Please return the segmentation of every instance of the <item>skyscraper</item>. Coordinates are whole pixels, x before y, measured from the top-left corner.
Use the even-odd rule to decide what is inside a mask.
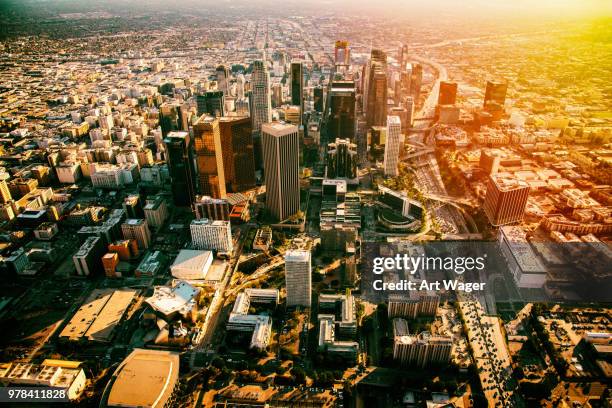
[[[392,107],[389,111],[389,115],[398,116],[400,119],[402,125],[402,129],[401,130],[403,134],[406,134],[409,127],[408,123],[409,123],[410,116],[410,112],[404,107],[402,106],[398,106],[400,107]]]
[[[417,63],[412,63],[411,67],[410,90],[413,98],[418,99],[421,91],[422,82],[423,76],[423,68],[421,64]]]
[[[496,175],[490,175],[487,186],[486,194],[483,206],[490,223],[494,226],[499,226],[522,221],[530,190],[529,184],[521,180],[509,179]]]
[[[170,132],[164,140],[167,158],[168,168],[171,179],[171,188],[175,205],[180,206],[190,206],[193,202],[195,198],[195,192],[196,178],[194,160],[192,150],[192,142],[188,132]]]
[[[273,108],[277,108],[283,104],[283,87],[281,83],[274,83],[271,88],[272,91],[272,95],[271,99],[272,105]]]
[[[367,126],[383,126],[386,124],[387,110],[387,57],[384,51],[374,49],[371,53],[371,57],[366,74],[366,85],[367,90],[364,90],[365,104],[365,109]]]
[[[250,105],[251,109],[252,131],[258,134],[261,132],[261,125],[272,121],[271,103],[270,80],[269,73],[265,61],[255,61],[253,64],[253,70],[251,80],[251,101]]]
[[[479,167],[488,175],[494,175],[498,172],[500,165],[502,157],[499,152],[499,151],[491,149],[481,149],[481,152],[479,162]]]
[[[276,122],[262,125],[262,144],[266,190],[266,207],[276,219],[283,220],[299,211],[300,207],[299,162],[299,139],[298,130],[296,126]]]
[[[176,103],[164,103],[160,106],[159,115],[159,121],[162,132],[162,136],[165,137],[171,132],[176,131],[189,131],[189,106]]]
[[[330,86],[328,99],[329,99],[328,105],[327,130],[328,138],[333,139],[339,138],[355,140],[356,125],[355,104],[355,88],[354,81],[333,81]]]
[[[507,83],[503,82],[487,81],[485,92],[484,105],[483,105],[485,109],[495,107],[499,109],[504,107],[507,91]]]
[[[223,65],[219,65],[216,70],[217,88],[220,91],[225,95],[229,95],[229,87],[230,73],[227,67]]]
[[[335,42],[334,56],[335,64],[338,65],[350,65],[350,50],[348,41],[339,40]]]
[[[193,124],[193,131],[200,193],[215,198],[225,198],[226,194],[225,177],[224,173],[222,147],[219,125],[219,119],[203,115]]]
[[[323,88],[319,86],[318,86],[313,89],[314,108],[316,112],[322,113],[324,109],[324,101]]]
[[[357,148],[356,144],[352,143],[348,140],[344,139],[336,139],[334,143],[328,143],[326,177],[332,179],[337,179],[341,178],[348,179],[353,179],[357,177]]]
[[[400,70],[404,70],[404,69],[406,65],[408,54],[408,48],[406,44],[402,44],[398,51],[398,63],[399,61]]]
[[[407,120],[406,118],[407,123],[402,123],[407,129],[412,127],[413,125],[414,111],[414,99],[411,97],[407,97],[404,99],[403,106],[407,112]]]
[[[387,136],[384,153],[384,172],[385,176],[398,176],[398,168],[399,150],[401,130],[401,122],[399,116],[389,116],[387,119]]]
[[[400,74],[401,90],[401,96],[403,97],[407,97],[411,95],[411,82],[412,70],[411,68],[407,68],[403,70],[402,70]]]
[[[285,261],[287,300],[287,307],[296,306],[311,307],[311,254],[309,251],[297,250],[291,250],[286,252],[285,257]]]
[[[438,99],[438,105],[453,105],[456,103],[457,89],[457,83],[455,82],[441,81],[440,84]]]
[[[239,74],[236,78],[236,95],[237,99],[243,99],[245,96],[245,79],[243,74]]]
[[[12,200],[12,196],[9,188],[5,180],[0,180],[0,199],[2,203],[7,203],[11,201]]]
[[[224,95],[222,91],[208,91],[201,95],[196,96],[197,107],[197,111],[198,117],[207,114],[212,116],[219,117],[224,116],[225,110],[225,100]]]
[[[304,88],[303,69],[303,65],[301,61],[293,61],[291,64],[291,105],[300,106],[301,115],[303,112],[303,101],[304,97],[303,92]]]
[[[251,127],[251,120],[247,117],[224,117],[219,119],[223,157],[223,164],[226,186],[233,192],[241,192],[255,187],[256,182],[255,177],[254,150],[253,137]]]

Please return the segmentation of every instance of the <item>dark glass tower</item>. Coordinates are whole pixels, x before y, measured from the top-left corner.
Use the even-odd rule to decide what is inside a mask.
[[[440,84],[438,99],[438,105],[453,105],[456,103],[457,91],[457,82],[451,82],[441,81]]]
[[[188,132],[176,131],[168,133],[164,140],[166,151],[169,172],[172,180],[171,189],[175,205],[180,206],[189,206],[195,201],[195,184],[196,176],[193,155],[192,142]]]
[[[355,86],[353,81],[333,81],[329,91],[329,101],[327,125],[327,135],[329,140],[334,140],[337,138],[348,139],[354,142],[355,138],[356,117],[355,112]]]
[[[225,115],[224,102],[224,93],[221,91],[209,91],[202,95],[197,95],[196,99],[197,103],[197,109],[198,117],[204,114],[211,115],[211,116],[220,117]]]
[[[303,93],[304,89],[303,72],[303,66],[301,61],[296,61],[291,63],[291,104],[300,107],[300,125],[302,122],[301,118],[303,114],[303,101],[304,97]]]
[[[316,112],[322,113],[324,109],[324,103],[323,88],[321,87],[316,87],[313,89],[314,99],[314,108]]]
[[[219,122],[223,155],[223,164],[226,184],[229,190],[233,192],[241,192],[255,187],[254,147],[251,123],[249,117],[222,117]]]
[[[159,117],[159,121],[163,137],[166,137],[167,134],[174,131],[188,131],[189,110],[187,106],[176,103],[164,103],[160,106]]]

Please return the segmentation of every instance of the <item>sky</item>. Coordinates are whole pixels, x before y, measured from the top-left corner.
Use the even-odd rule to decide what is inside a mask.
[[[519,17],[528,18],[538,17],[559,18],[612,17],[612,0],[174,0],[170,1],[166,0],[0,0],[0,5],[30,6],[52,9],[61,9],[65,13],[71,8],[80,11],[84,8],[91,8],[118,11],[137,8],[147,9],[188,10],[196,10],[203,12],[212,9],[225,9],[229,10],[252,9],[270,12],[277,15],[284,12],[294,13],[302,11],[306,14],[335,12],[362,13],[380,13],[396,17],[427,16],[434,16],[438,13],[455,16],[459,18],[471,16],[498,18],[502,17],[513,18]]]

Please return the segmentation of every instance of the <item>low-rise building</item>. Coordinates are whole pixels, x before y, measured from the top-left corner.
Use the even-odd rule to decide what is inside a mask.
[[[51,240],[59,231],[58,227],[56,223],[48,222],[44,222],[37,227],[34,231],[34,235],[36,239],[43,240]]]
[[[272,230],[269,226],[265,226],[257,230],[252,246],[254,250],[268,251],[269,248],[272,243]]]
[[[158,350],[134,349],[131,353],[116,369],[106,387],[100,405],[102,407],[140,407],[161,408],[173,405],[179,378],[180,359],[178,353]]]
[[[50,387],[65,391],[67,400],[73,401],[80,397],[85,388],[87,380],[84,370],[80,367],[81,363],[76,361],[58,360],[46,359],[41,364],[23,363],[19,362],[13,363],[4,363],[0,364],[0,384],[7,386],[16,386],[29,387],[33,386]]]
[[[513,226],[500,227],[498,236],[501,252],[506,261],[506,264],[516,284],[520,288],[542,288],[546,282],[547,276],[547,270],[528,241],[525,232],[522,228]]]
[[[185,281],[178,281],[173,287],[163,286],[155,286],[153,295],[144,301],[161,317],[168,322],[178,317],[185,318],[189,320],[194,320],[197,312],[197,303],[201,290]]]
[[[124,289],[95,289],[72,317],[60,333],[59,338],[60,341],[78,342],[87,342],[108,343],[112,341],[116,327],[123,321],[127,311],[138,292],[132,289],[122,288]]]
[[[253,332],[250,344],[250,348],[261,350],[265,350],[269,343],[271,338],[272,328],[272,319],[268,315],[249,314],[251,303],[272,303],[277,306],[279,299],[279,291],[276,289],[247,289],[246,291],[238,294],[227,324],[227,330]]]
[[[195,250],[189,250],[185,249],[180,251],[170,268],[172,276],[178,279],[193,280],[205,280],[213,263],[214,258],[211,251]]]

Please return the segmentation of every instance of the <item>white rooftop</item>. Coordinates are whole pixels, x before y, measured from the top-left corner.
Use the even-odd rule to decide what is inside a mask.
[[[175,259],[171,267],[171,271],[173,276],[180,279],[204,279],[206,276],[213,261],[213,255],[211,251],[201,250],[196,250],[182,249]]]
[[[153,296],[145,299],[145,302],[151,306],[155,310],[165,315],[171,314],[175,312],[188,312],[195,304],[195,299],[201,290],[184,281],[179,281],[176,286],[172,287],[164,286],[159,286],[155,287]]]

